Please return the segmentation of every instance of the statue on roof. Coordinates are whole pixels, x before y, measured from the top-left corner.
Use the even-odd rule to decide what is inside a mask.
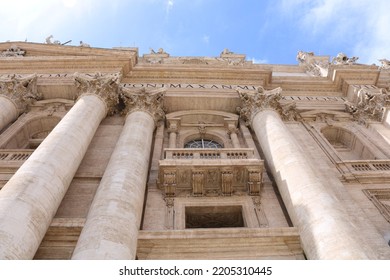
[[[53,37],[53,35],[48,36],[45,40],[45,43],[48,44],[54,44],[59,45],[62,43],[58,40],[56,40],[52,41]]]
[[[80,41],[80,47],[90,47],[90,45],[86,43],[85,43],[82,41]]]
[[[379,59],[380,63],[381,61],[381,67],[380,65],[379,69],[384,70],[390,70],[390,61],[386,59]]]
[[[347,65],[356,64],[356,61],[360,58],[358,57],[353,57],[349,58],[348,56],[343,53],[339,53],[337,56],[332,59],[332,64],[339,65]]]

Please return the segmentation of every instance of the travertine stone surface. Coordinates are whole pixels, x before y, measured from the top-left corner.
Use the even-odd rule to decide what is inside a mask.
[[[10,123],[15,120],[18,116],[18,111],[16,107],[12,101],[5,97],[0,95],[0,131]]]
[[[252,126],[258,138],[271,171],[277,183],[282,196],[294,224],[299,228],[305,253],[311,259],[367,259],[374,256],[374,252],[364,252],[355,237],[358,233],[348,219],[347,215],[340,202],[334,197],[328,193],[325,186],[326,182],[322,182],[315,175],[310,164],[277,112],[271,109],[266,109],[256,113],[252,120]]]
[[[2,189],[0,195],[0,259],[32,259],[52,220],[82,159],[99,124],[106,114],[105,103],[95,95],[86,95],[81,97],[75,105]],[[84,122],[80,119],[89,120]]]
[[[89,212],[86,223],[75,249],[72,259],[135,259],[138,233],[140,225],[143,206],[146,182],[154,127],[154,120],[151,115],[143,111],[133,111],[127,117],[124,127],[98,189]]]

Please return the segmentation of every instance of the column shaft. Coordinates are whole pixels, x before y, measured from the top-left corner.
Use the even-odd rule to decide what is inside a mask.
[[[15,120],[16,120],[19,114],[18,115],[18,110],[15,105],[12,101],[5,97],[0,95],[0,131],[10,123]]]
[[[141,221],[151,148],[155,122],[151,115],[143,111],[134,111],[127,116],[124,127],[99,186],[88,214],[87,220],[73,254],[72,259],[135,259],[136,253],[138,233]]]
[[[170,131],[169,134],[169,148],[176,148],[176,140],[177,136],[176,132],[172,131]]]
[[[235,132],[231,132],[230,135],[232,141],[233,147],[234,148],[240,148],[240,145],[238,137],[236,133]]]
[[[32,259],[42,240],[60,204],[96,130],[106,113],[106,105],[102,99],[94,95],[83,95],[24,164],[20,168],[3,188],[0,192],[0,259]]]
[[[280,118],[278,113],[269,109],[256,113],[252,121],[252,126],[259,141],[266,159],[277,184],[287,209],[294,224],[299,228],[303,247],[305,252],[310,259],[367,259],[368,256],[360,244],[361,241],[357,238],[359,234],[349,220],[346,212],[341,202],[326,189],[326,183],[316,176],[312,166],[291,133]]]

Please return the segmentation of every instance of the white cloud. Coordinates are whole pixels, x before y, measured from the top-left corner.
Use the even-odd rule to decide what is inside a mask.
[[[205,35],[202,37],[202,41],[206,44],[209,44],[210,40],[210,36],[209,35]]]
[[[251,61],[252,61],[253,64],[266,64],[268,63],[267,59],[260,59],[247,57],[249,58],[246,60]]]
[[[361,0],[281,0],[280,5],[284,14],[290,17],[296,17],[303,28],[314,36],[322,37],[323,41],[334,42],[335,45],[343,42],[347,45],[355,45],[352,48],[352,53],[347,53],[348,56],[359,56],[360,58],[358,62],[371,64],[372,63],[377,63],[377,59],[385,57],[390,58],[390,38],[389,34],[390,20],[389,12],[390,10],[390,1],[386,0],[371,0],[369,1]],[[340,52],[346,52],[346,50],[340,50]]]
[[[168,15],[173,8],[174,4],[174,0],[167,0],[166,3],[166,12]]]

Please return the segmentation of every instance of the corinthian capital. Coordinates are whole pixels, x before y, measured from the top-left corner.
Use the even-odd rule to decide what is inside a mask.
[[[354,119],[360,123],[365,124],[369,121],[374,121],[381,122],[383,119],[386,107],[390,106],[390,96],[388,92],[384,89],[372,89],[362,88],[357,92],[358,100],[354,103],[349,102],[345,102],[345,107],[347,112],[351,113]]]
[[[261,111],[265,109],[271,109],[277,111],[281,116],[282,120],[295,120],[297,115],[295,103],[290,103],[282,105],[280,102],[282,89],[279,87],[272,90],[266,90],[261,86],[254,90],[243,90],[237,89],[237,91],[241,100],[242,106],[237,108],[237,110],[241,117],[246,121],[247,125],[249,125],[256,114]]]
[[[163,100],[166,90],[167,89],[159,89],[151,91],[146,91],[145,87],[137,91],[133,91],[122,87],[120,93],[120,95],[124,102],[126,106],[123,113],[129,114],[135,111],[144,111],[150,114],[154,119],[156,123],[161,119],[163,119],[165,115],[163,108]]]
[[[97,73],[92,75],[88,74],[75,73],[74,78],[75,84],[78,92],[78,96],[89,94],[93,94],[98,96],[105,102],[107,109],[108,114],[113,114],[118,103],[119,103],[118,88],[121,77],[120,73],[109,74],[105,74]]]
[[[24,112],[30,104],[37,100],[41,99],[41,95],[37,91],[37,78],[36,74],[26,76],[20,75],[13,75],[7,78],[0,78],[0,95],[6,97],[12,101],[18,109],[20,113]]]

